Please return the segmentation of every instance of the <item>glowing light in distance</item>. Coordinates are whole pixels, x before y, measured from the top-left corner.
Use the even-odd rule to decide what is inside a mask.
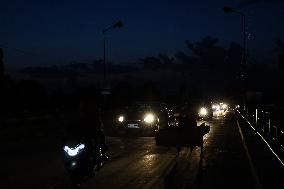
[[[199,112],[200,115],[202,116],[206,116],[208,112],[206,108],[202,107]]]
[[[218,111],[220,111],[221,107],[220,109],[220,105],[216,105],[216,106],[215,110]]]
[[[228,105],[226,104],[222,104],[221,108],[223,109],[227,109]]]
[[[147,114],[144,118],[144,122],[149,123],[149,124],[154,122],[155,120],[155,116],[152,114],[151,113]]]
[[[124,120],[124,116],[119,116],[118,120],[119,122],[123,122]]]

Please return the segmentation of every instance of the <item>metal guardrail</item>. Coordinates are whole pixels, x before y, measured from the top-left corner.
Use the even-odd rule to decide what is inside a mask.
[[[271,141],[275,144],[279,146],[284,150],[284,125],[280,125],[280,121],[274,118],[273,113],[268,111],[256,108],[255,108],[250,111],[245,112],[245,116],[247,120],[251,123],[255,130],[258,132],[269,141]]]
[[[266,123],[264,117],[258,115],[258,111],[256,108],[254,116],[250,117],[247,116],[249,115],[247,111],[243,113],[241,113],[238,109],[236,110],[240,115],[240,116],[246,120],[248,124],[254,131],[263,141],[265,143],[272,153],[278,160],[283,167],[284,165],[284,161],[282,160],[284,156],[284,147],[283,142],[284,136],[284,132],[276,126],[271,124],[271,117],[269,113],[270,112],[265,113],[265,114],[270,116],[267,116],[267,122]],[[275,143],[278,149],[279,150],[275,151],[274,146],[275,148]],[[265,128],[267,128],[269,132],[265,132]],[[280,153],[282,155],[282,159],[278,154]],[[272,143],[274,147],[271,146]],[[250,118],[251,120],[248,119]],[[260,119],[263,118],[262,120]],[[279,133],[280,130],[280,135]]]

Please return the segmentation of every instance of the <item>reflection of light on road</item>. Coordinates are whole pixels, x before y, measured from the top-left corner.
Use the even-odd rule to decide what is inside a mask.
[[[210,132],[208,133],[203,136],[203,140],[207,140],[210,135]]]
[[[145,166],[146,169],[151,170],[152,168],[155,164],[157,158],[155,154],[147,154],[149,155],[145,155],[143,158],[143,162]]]
[[[226,115],[228,111],[220,110],[219,111],[215,111],[213,112],[213,116],[216,117],[226,116]]]

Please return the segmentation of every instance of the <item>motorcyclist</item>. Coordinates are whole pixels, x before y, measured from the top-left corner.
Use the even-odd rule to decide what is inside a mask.
[[[102,129],[103,124],[101,120],[101,116],[100,109],[98,105],[95,101],[89,101],[91,100],[87,101],[82,101],[81,100],[79,109],[80,123],[80,127],[81,131],[85,138],[90,140],[93,148],[96,141],[97,142],[99,143],[101,148],[102,148],[102,152],[103,156],[102,155],[103,160],[108,160],[108,158],[106,154],[107,148],[107,146],[105,140],[105,135]]]

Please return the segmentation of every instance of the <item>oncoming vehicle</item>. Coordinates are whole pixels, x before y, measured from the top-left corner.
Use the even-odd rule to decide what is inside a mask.
[[[226,112],[228,109],[229,108],[227,104],[225,103],[220,103],[220,107],[223,112]]]
[[[165,121],[165,117],[167,117],[167,113],[162,110],[159,108],[155,107],[150,104],[136,104],[124,108],[119,115],[116,116],[115,125],[118,130],[123,131],[141,131],[150,132],[154,133],[154,132],[159,130],[161,123]]]
[[[198,113],[198,117],[203,120],[211,120],[213,117],[213,112],[210,106],[209,105],[207,106],[203,106],[199,108]]]
[[[214,115],[219,116],[221,116],[225,114],[227,110],[228,112],[229,108],[228,104],[224,103],[220,102],[222,103],[213,103],[212,105],[212,109],[214,113]]]

